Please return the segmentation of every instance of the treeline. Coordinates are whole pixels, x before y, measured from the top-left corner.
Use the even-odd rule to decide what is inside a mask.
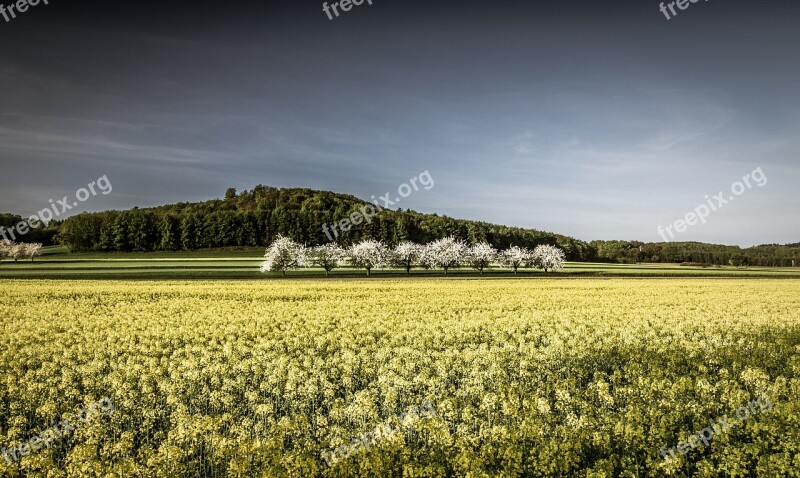
[[[55,244],[54,236],[57,234],[60,222],[56,221],[51,222],[48,227],[28,230],[25,235],[20,235],[16,229],[16,226],[23,222],[23,217],[19,215],[6,213],[0,213],[0,240],[19,241],[23,240],[32,243],[40,243],[46,246]]]
[[[165,251],[228,247],[267,246],[280,235],[309,246],[321,245],[332,241],[323,230],[323,225],[331,225],[360,211],[367,203],[353,196],[306,189],[281,189],[260,185],[251,190],[238,193],[230,188],[224,198],[200,203],[183,203],[153,208],[80,214],[63,221],[56,239],[74,252],[95,251]],[[569,260],[589,261],[594,258],[594,250],[588,243],[565,236],[528,229],[509,227],[474,221],[459,220],[434,214],[423,214],[408,210],[383,210],[366,222],[353,226],[347,231],[337,231],[336,243],[347,245],[369,239],[379,240],[393,246],[403,241],[426,243],[451,235],[472,244],[486,241],[501,250],[513,245],[530,248],[542,244],[556,245],[564,250]]]
[[[231,247],[266,247],[280,235],[311,247],[332,242],[322,229],[363,210],[367,203],[353,196],[309,189],[280,189],[261,185],[238,194],[230,188],[224,198],[196,203],[181,203],[153,208],[81,214],[50,225],[47,229],[31,230],[24,240],[50,245],[55,242],[65,245],[73,252],[152,251],[168,251]],[[345,231],[337,230],[333,241],[343,246],[370,239],[379,240],[392,247],[406,240],[423,244],[451,236],[472,244],[486,242],[503,251],[513,245],[531,249],[539,245],[555,245],[565,251],[568,260],[631,263],[643,262],[784,267],[800,266],[800,244],[780,245],[765,245],[743,249],[739,247],[689,242],[649,243],[634,241],[593,241],[589,243],[566,236],[534,230],[457,219],[407,210],[384,210],[372,218]],[[13,227],[23,219],[19,216],[0,213],[0,226]]]
[[[778,245],[762,245],[744,249],[737,246],[718,245],[695,242],[647,243],[634,241],[593,241],[589,244],[596,252],[597,261],[627,263],[647,262],[660,263],[686,263],[710,265],[719,265],[785,267],[800,266],[800,244]]]

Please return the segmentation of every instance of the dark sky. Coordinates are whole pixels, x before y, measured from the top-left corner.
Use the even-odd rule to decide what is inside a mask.
[[[699,0],[668,21],[659,10],[659,1],[528,2],[371,0],[330,21],[318,1],[177,2],[48,0],[7,21],[0,17],[0,179],[0,210],[29,215],[105,174],[113,185],[113,193],[90,198],[72,212],[148,206],[221,197],[226,188],[250,189],[258,183],[282,187],[308,187],[353,194],[365,199],[391,191],[427,169],[436,187],[411,194],[399,207],[553,231],[587,239],[635,239],[658,242],[657,226],[671,224],[738,180],[759,167],[768,179],[674,239],[746,245],[800,241],[799,210],[800,151],[800,9],[797,2]]]

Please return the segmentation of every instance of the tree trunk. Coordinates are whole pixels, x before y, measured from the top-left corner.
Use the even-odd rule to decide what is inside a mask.
[[[370,276],[371,270],[371,268],[367,268],[367,276]]]

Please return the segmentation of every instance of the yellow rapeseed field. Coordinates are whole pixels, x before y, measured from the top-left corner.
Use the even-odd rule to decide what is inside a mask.
[[[506,476],[648,477],[653,476],[800,476],[800,281],[691,279],[437,280],[299,280],[150,282],[78,281],[5,281],[0,288],[0,443],[9,458],[0,458],[0,475],[40,477],[327,476]],[[750,409],[749,417],[712,440],[668,461],[661,453],[760,396],[769,397],[770,410]],[[61,420],[79,421],[75,414],[107,396],[114,411],[97,414],[46,446],[29,446],[23,457],[17,448]],[[384,433],[366,443],[361,437],[383,423]],[[326,463],[324,452],[342,458]]]

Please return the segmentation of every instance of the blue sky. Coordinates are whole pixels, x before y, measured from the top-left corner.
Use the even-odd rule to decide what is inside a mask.
[[[433,190],[416,192],[400,204],[404,208],[558,232],[584,239],[660,240],[655,228],[670,224],[760,166],[769,183],[753,189],[675,239],[742,245],[798,242],[800,120],[799,7],[789,2],[698,2],[668,22],[653,1],[532,3],[510,2],[425,2],[377,0],[330,21],[321,9],[322,2],[304,0],[293,4],[261,2],[177,4],[150,9],[147,2],[126,3],[50,2],[0,26],[0,163],[3,172],[0,211],[28,214],[106,174],[115,192],[88,200],[79,211],[149,206],[223,196],[226,188],[250,189],[258,183],[282,187],[308,187],[353,194],[365,199],[394,189],[426,169],[437,180]]]

